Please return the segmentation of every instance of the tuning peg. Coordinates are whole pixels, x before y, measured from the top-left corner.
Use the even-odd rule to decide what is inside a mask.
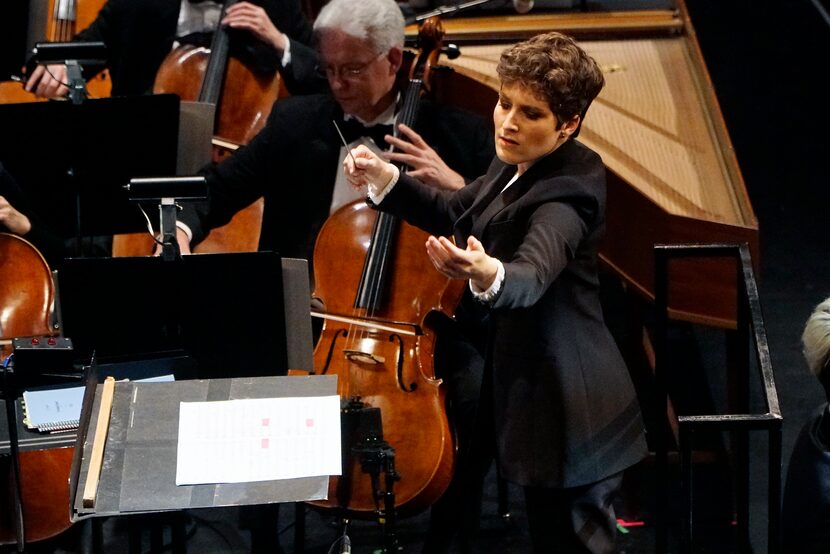
[[[450,43],[445,45],[441,48],[441,52],[449,59],[455,59],[459,57],[461,53],[459,47],[455,44]]]

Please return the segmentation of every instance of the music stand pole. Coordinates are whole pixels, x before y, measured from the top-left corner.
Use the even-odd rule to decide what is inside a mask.
[[[73,105],[78,105],[87,99],[88,95],[85,78],[83,78],[81,66],[77,60],[67,60],[65,64],[67,75],[69,91],[68,96]],[[79,256],[83,255],[81,228],[81,216],[80,195],[76,194],[75,202],[76,206],[75,237],[76,242],[74,246],[75,251],[75,255]],[[70,168],[67,172],[68,177],[74,184],[75,176],[74,168]]]
[[[159,207],[160,213],[160,227],[162,246],[161,258],[165,260],[171,261],[181,257],[180,250],[176,236],[176,228],[177,210],[176,199],[172,197],[165,197],[161,199]]]
[[[67,73],[69,92],[68,96],[73,104],[81,104],[88,96],[86,82],[83,77],[81,67],[77,60],[68,60],[65,64]]]
[[[7,424],[9,433],[10,451],[10,458],[12,469],[13,509],[13,519],[18,552],[23,552],[25,548],[25,531],[19,453],[19,440],[17,431],[16,390],[11,375],[13,370],[8,367],[11,356],[4,361],[0,369],[3,375],[3,399],[5,403]]]
[[[189,200],[203,200],[207,198],[207,185],[204,176],[193,176],[189,177],[170,177],[134,178],[124,187],[129,194],[129,200],[134,201],[158,200],[160,213],[160,229],[162,248],[161,257],[165,260],[173,260],[181,257],[180,251],[176,237],[176,226],[178,201]]]

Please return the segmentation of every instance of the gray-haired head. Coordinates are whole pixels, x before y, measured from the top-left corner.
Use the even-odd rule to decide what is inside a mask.
[[[384,53],[396,46],[403,47],[404,41],[404,19],[400,8],[395,0],[332,0],[322,8],[315,21],[313,27],[316,36],[327,29],[337,29],[351,36],[364,40],[368,40],[379,54]]]
[[[830,297],[818,304],[806,322],[802,336],[803,352],[809,368],[814,374],[821,378],[830,357]]]

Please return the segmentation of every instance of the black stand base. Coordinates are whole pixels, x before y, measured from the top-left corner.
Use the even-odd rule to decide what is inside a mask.
[[[375,502],[376,521],[381,525],[383,533],[383,552],[392,553],[398,551],[398,543],[395,531],[396,518],[394,484],[401,478],[395,468],[395,452],[393,447],[383,440],[382,423],[380,409],[367,406],[358,399],[352,399],[342,411],[344,444],[350,449],[344,453],[344,468],[350,468],[354,462],[359,462],[363,472],[369,474],[372,485],[372,495]],[[344,516],[341,520],[342,536],[347,538],[348,518]],[[381,475],[383,475],[383,486],[381,486]]]

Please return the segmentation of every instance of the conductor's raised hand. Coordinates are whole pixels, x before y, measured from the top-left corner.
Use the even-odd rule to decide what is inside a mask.
[[[448,237],[440,237],[430,236],[426,242],[427,253],[437,270],[448,277],[458,279],[468,279],[480,290],[486,290],[491,286],[498,273],[498,263],[495,258],[487,255],[480,241],[472,236],[468,237],[466,249],[459,248]]]
[[[364,145],[358,145],[345,157],[343,164],[345,176],[349,183],[356,188],[361,188],[370,184],[374,186],[376,192],[381,192],[396,174],[393,166]]]
[[[272,46],[276,50],[280,52],[285,51],[288,39],[272,22],[264,8],[245,1],[242,1],[229,6],[221,23],[225,26],[250,32],[261,41]]]
[[[33,70],[25,85],[25,90],[43,98],[58,98],[66,96],[69,92],[66,66],[62,64],[53,64],[47,66],[39,65]]]
[[[385,137],[387,142],[393,146],[395,151],[383,153],[391,161],[405,164],[411,168],[408,174],[427,184],[441,189],[454,190],[462,188],[465,184],[464,178],[459,174],[448,167],[441,157],[426,142],[420,135],[407,125],[400,123],[398,127],[408,141],[388,135]]]

